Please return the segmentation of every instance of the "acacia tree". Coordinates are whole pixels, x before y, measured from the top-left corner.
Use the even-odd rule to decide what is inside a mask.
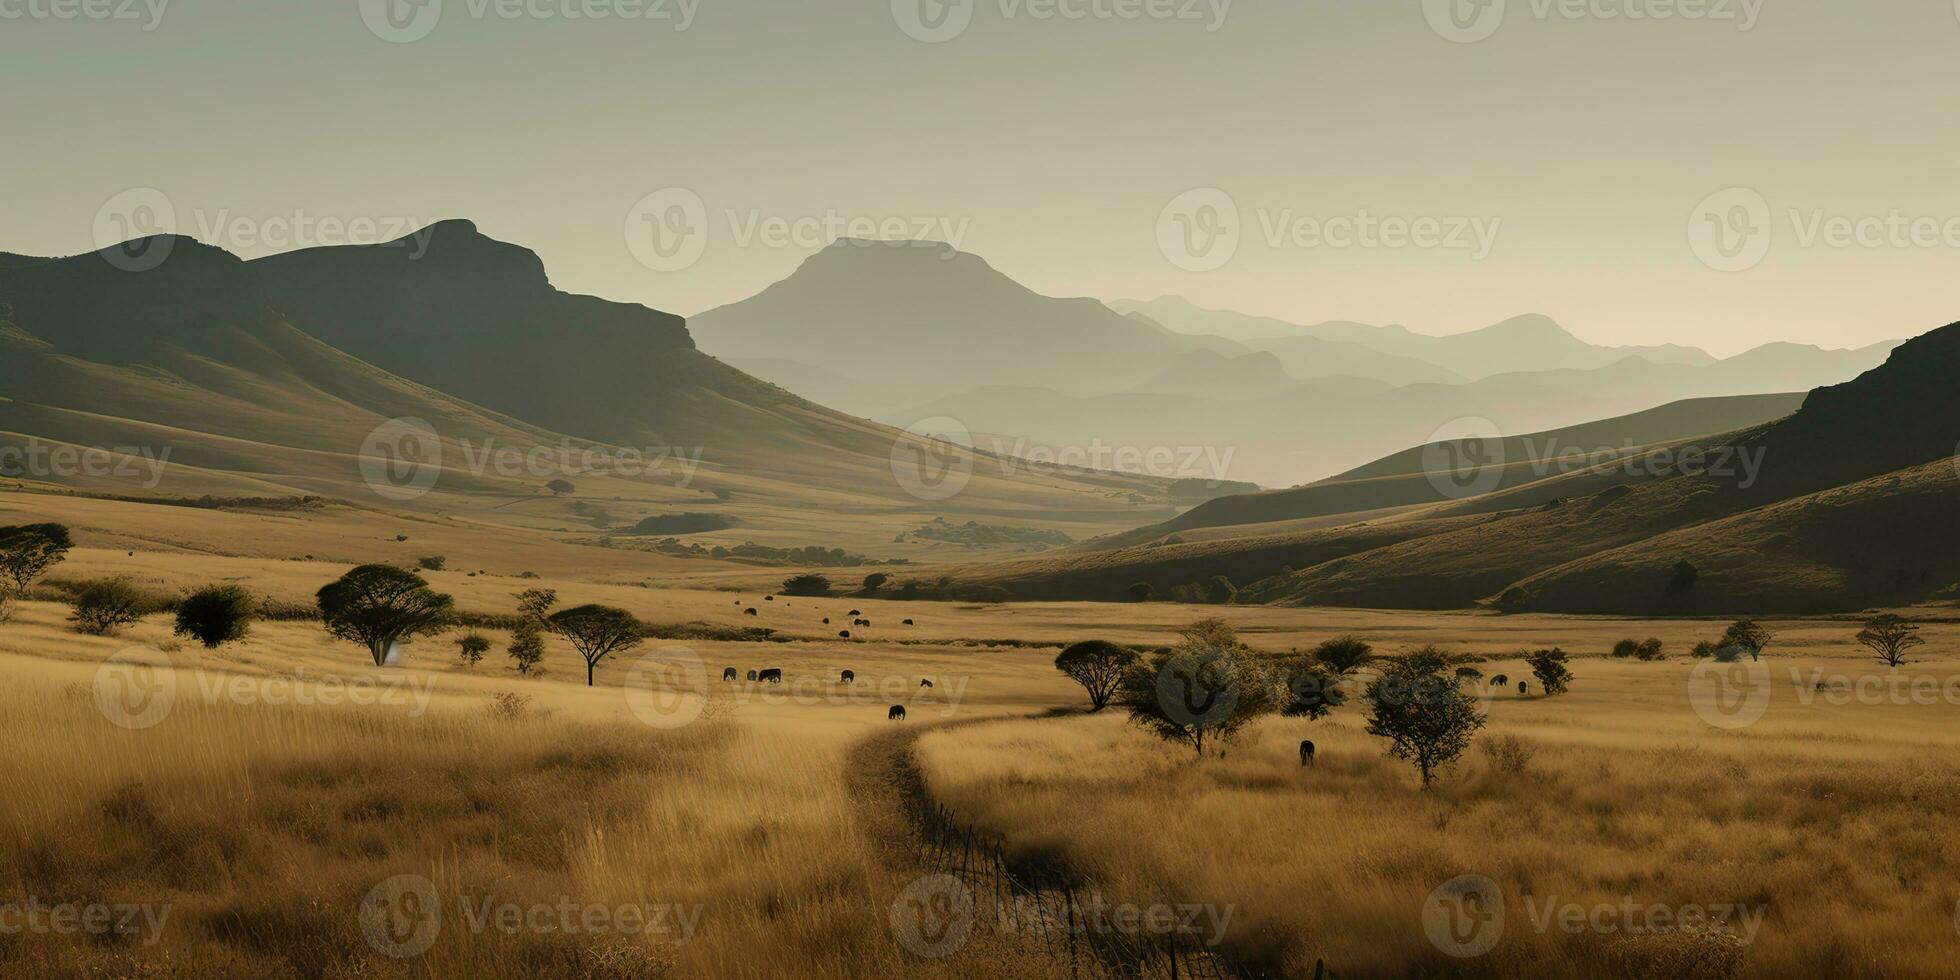
[[[1182,629],[1183,643],[1127,670],[1119,687],[1119,702],[1128,710],[1131,722],[1164,740],[1190,745],[1200,757],[1209,742],[1231,740],[1257,719],[1280,709],[1284,701],[1279,684],[1261,659],[1239,641],[1235,632],[1220,619],[1207,619]]]
[[[1346,635],[1321,643],[1313,652],[1314,659],[1327,670],[1343,677],[1350,676],[1374,659],[1371,645],[1356,636]]]
[[[320,589],[316,597],[326,629],[333,636],[366,646],[376,667],[384,666],[391,646],[419,635],[434,634],[444,629],[455,604],[451,596],[432,591],[425,580],[411,571],[388,565],[366,565],[355,568],[335,582]]]
[[[1138,658],[1136,651],[1102,640],[1090,640],[1077,643],[1065,649],[1055,660],[1055,668],[1083,686],[1090,699],[1093,711],[1102,711],[1114,697],[1126,671],[1134,666]]]
[[[63,560],[72,546],[70,534],[65,526],[53,523],[0,527],[0,580],[0,593],[23,594],[29,585],[49,568]]]
[[[1857,641],[1873,651],[1876,656],[1890,667],[1896,668],[1904,664],[1906,651],[1924,644],[1924,639],[1917,635],[1920,626],[1896,614],[1881,614],[1870,619],[1856,637]]]
[[[1773,638],[1773,634],[1767,629],[1753,620],[1743,619],[1735,622],[1727,629],[1721,641],[1721,646],[1737,648],[1747,651],[1753,661],[1759,660],[1762,652]]]
[[[1436,772],[1458,759],[1487,719],[1477,709],[1477,699],[1441,673],[1450,665],[1448,656],[1428,648],[1389,661],[1380,678],[1369,683],[1363,695],[1371,709],[1367,733],[1389,739],[1388,755],[1409,761],[1419,770],[1425,789],[1432,784]]]
[[[567,639],[585,660],[588,673],[588,686],[594,686],[596,665],[610,654],[637,646],[644,638],[644,627],[630,612],[616,608],[590,604],[565,610],[550,616],[548,621],[552,629]]]

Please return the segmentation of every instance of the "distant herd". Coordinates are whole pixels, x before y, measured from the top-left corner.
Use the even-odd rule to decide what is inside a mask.
[[[748,682],[781,684],[785,678],[781,668],[758,669],[752,669],[745,673]],[[848,615],[852,617],[851,624],[854,628],[869,629],[874,625],[869,619],[863,618],[862,609],[851,609]],[[735,683],[742,674],[737,667],[729,666],[724,669],[722,677],[724,682]],[[902,705],[893,705],[888,712],[888,719],[902,721],[906,719],[906,708]],[[847,685],[855,683],[856,675],[853,670],[846,669],[841,672],[838,682]],[[758,607],[747,606],[743,608],[743,616],[756,617],[760,615]],[[920,679],[919,688],[931,689],[936,686],[931,679]],[[851,630],[842,630],[837,635],[843,639],[850,639],[854,636]],[[915,619],[903,619],[903,626],[916,627]],[[826,616],[821,619],[822,625],[831,625],[832,619]],[[763,602],[775,602],[774,596],[765,596]],[[745,606],[739,598],[734,604],[738,606]]]

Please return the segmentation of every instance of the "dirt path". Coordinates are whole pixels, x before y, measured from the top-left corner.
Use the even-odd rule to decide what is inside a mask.
[[[1220,978],[1240,976],[1215,952],[1186,939],[1101,933],[1085,927],[1085,910],[1107,907],[1093,885],[1060,861],[1010,861],[1002,842],[960,821],[931,797],[913,750],[925,734],[1005,719],[982,718],[930,725],[901,725],[858,742],[847,755],[848,790],[867,834],[880,844],[880,861],[898,884],[891,899],[893,936],[922,961],[942,960],[950,969],[977,956],[994,975],[1090,978],[1099,976]]]

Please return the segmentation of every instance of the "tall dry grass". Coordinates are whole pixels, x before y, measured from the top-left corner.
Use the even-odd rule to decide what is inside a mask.
[[[1761,730],[1728,735],[1698,724],[1679,694],[1687,664],[1615,665],[1589,660],[1576,666],[1584,696],[1493,702],[1486,744],[1514,738],[1530,757],[1519,773],[1517,751],[1472,752],[1450,777],[1425,793],[1407,764],[1386,758],[1352,706],[1322,724],[1273,719],[1219,757],[1194,760],[1189,750],[1157,743],[1115,715],[993,723],[925,737],[918,749],[935,795],[1028,854],[1061,856],[1118,895],[1234,907],[1229,950],[1252,968],[1306,976],[1321,957],[1343,977],[1462,976],[1647,977],[1952,976],[1956,945],[1954,910],[1960,884],[1960,774],[1951,739],[1923,740],[1924,725],[1949,725],[1952,707],[1779,706]],[[1736,904],[1764,915],[1753,945],[1681,930],[1647,935],[1537,927],[1533,913],[1556,903],[1621,906],[1628,896],[1641,905]],[[1426,938],[1421,911],[1432,890],[1463,873],[1488,876],[1507,896],[1503,940],[1481,959],[1451,959]],[[1303,736],[1318,742],[1318,764],[1303,770],[1295,748]]]

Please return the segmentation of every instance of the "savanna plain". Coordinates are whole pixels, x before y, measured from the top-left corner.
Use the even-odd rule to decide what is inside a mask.
[[[12,493],[0,497],[0,525],[60,518],[75,527],[75,547],[0,622],[1,860],[14,927],[0,935],[0,975],[27,977],[1043,976],[1169,972],[1169,962],[1113,959],[1097,931],[1189,941],[1182,975],[1721,977],[1951,975],[1960,952],[1956,758],[1960,623],[1922,609],[1924,645],[1893,669],[1853,639],[1866,616],[1774,620],[1760,661],[1718,665],[1689,653],[1726,621],[1120,603],[968,603],[780,595],[781,569],[705,577],[555,541],[478,562],[454,531],[326,521]],[[1347,677],[1348,701],[1316,720],[1272,714],[1200,755],[1090,703],[1054,660],[1067,645],[1099,639],[1143,651],[1176,648],[1187,625],[1220,618],[1255,655],[1283,658],[1340,637],[1360,637],[1379,659]],[[1369,729],[1359,690],[1393,658],[1428,646],[1450,655],[1487,721],[1430,786]],[[397,648],[384,666],[322,627],[313,594],[352,566],[302,554],[394,560],[444,546],[447,567],[420,571],[432,589],[455,597],[456,625]],[[511,666],[521,592],[629,610],[652,634],[594,669],[557,634],[526,673]],[[920,929],[947,871],[977,891],[1058,880],[1112,914],[1071,924],[955,907],[966,921]],[[172,598],[215,583],[248,588],[261,613],[245,638],[211,649],[173,634]],[[1503,909],[1471,907],[1493,945],[1470,958],[1435,917],[1438,891],[1467,875],[1494,884]],[[148,603],[110,635],[84,635],[71,618],[73,590],[103,578],[124,581]],[[1569,654],[1569,690],[1546,697],[1522,656],[1555,646]],[[1708,683],[1714,670],[1756,672],[1755,702]],[[1619,641],[1659,639],[1659,659],[1611,655]],[[1003,878],[976,876],[972,852],[990,854]],[[208,540],[277,542],[216,554]],[[750,682],[748,671],[773,667],[782,684]],[[946,860],[946,826],[969,852]],[[488,641],[473,664],[460,639]]]

